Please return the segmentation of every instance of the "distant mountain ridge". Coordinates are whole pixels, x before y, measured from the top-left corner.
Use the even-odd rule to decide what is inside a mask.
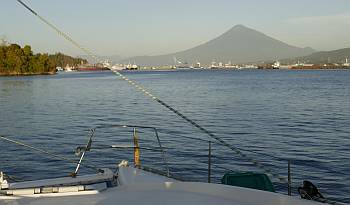
[[[289,63],[291,62],[295,62],[298,61],[316,64],[333,63],[344,63],[346,58],[348,58],[350,62],[350,48],[342,48],[344,49],[340,49],[328,51],[322,51],[313,53],[310,55],[305,56],[292,59],[292,60],[284,61]]]
[[[174,65],[174,57],[183,62],[194,63],[198,61],[204,64],[210,64],[212,61],[221,62],[243,63],[254,62],[268,61],[287,58],[291,58],[308,55],[316,51],[309,47],[301,48],[287,44],[281,41],[277,40],[262,33],[242,25],[236,25],[228,31],[216,38],[205,43],[190,49],[174,53],[164,55],[152,56],[137,56],[119,61],[123,63],[131,62],[135,62],[140,65],[149,66],[170,65]]]

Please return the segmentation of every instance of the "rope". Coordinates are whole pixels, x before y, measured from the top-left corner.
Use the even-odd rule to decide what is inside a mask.
[[[74,45],[96,60],[98,60],[98,58],[89,50],[81,45],[66,34],[58,29],[55,25],[52,24],[44,18],[40,16],[40,15],[27,5],[21,0],[17,0],[17,2],[18,2],[28,10],[34,15],[38,17],[40,20],[53,29],[61,36]]]
[[[208,135],[208,136],[217,141],[221,144],[227,147],[243,158],[249,161],[259,168],[263,170],[267,174],[274,177],[278,179],[283,183],[287,183],[287,178],[283,177],[276,173],[271,172],[271,170],[266,168],[263,164],[241,152],[238,148],[234,146],[229,144],[225,141],[208,130],[198,124],[184,115],[180,112],[163,101],[149,92],[145,88],[134,81],[128,78],[116,70],[110,70],[133,87],[144,94],[148,97],[157,102],[181,118]],[[21,0],[17,0],[18,2],[47,25],[56,31],[58,34],[90,56],[97,60],[99,58],[92,52],[86,48],[85,48],[55,26],[42,17],[36,12],[28,6]]]

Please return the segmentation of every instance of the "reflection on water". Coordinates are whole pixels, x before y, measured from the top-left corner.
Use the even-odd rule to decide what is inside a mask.
[[[23,80],[12,77],[10,78],[1,77],[5,79],[1,79],[1,85],[0,89],[2,96],[5,95],[9,95],[13,93],[13,90],[31,89],[33,81],[29,80]]]

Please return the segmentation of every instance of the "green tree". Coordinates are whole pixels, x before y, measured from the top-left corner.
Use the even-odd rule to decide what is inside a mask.
[[[28,57],[33,55],[33,53],[31,49],[31,46],[27,45],[25,45],[23,49],[24,53],[25,56],[29,56]]]
[[[16,44],[7,45],[0,46],[0,74],[30,74],[51,73],[55,72],[57,66],[63,67],[67,64],[74,66],[78,65],[81,61],[87,63],[85,59],[78,58],[74,58],[70,56],[65,55],[61,53],[57,53],[53,55],[43,54],[34,54],[29,45],[27,45],[22,48]]]

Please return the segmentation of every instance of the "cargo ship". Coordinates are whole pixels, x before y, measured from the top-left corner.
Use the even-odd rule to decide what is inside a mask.
[[[77,67],[76,70],[79,71],[98,71],[109,70],[108,67],[106,67],[100,64],[93,64],[91,65],[89,64],[85,65],[82,65]]]

